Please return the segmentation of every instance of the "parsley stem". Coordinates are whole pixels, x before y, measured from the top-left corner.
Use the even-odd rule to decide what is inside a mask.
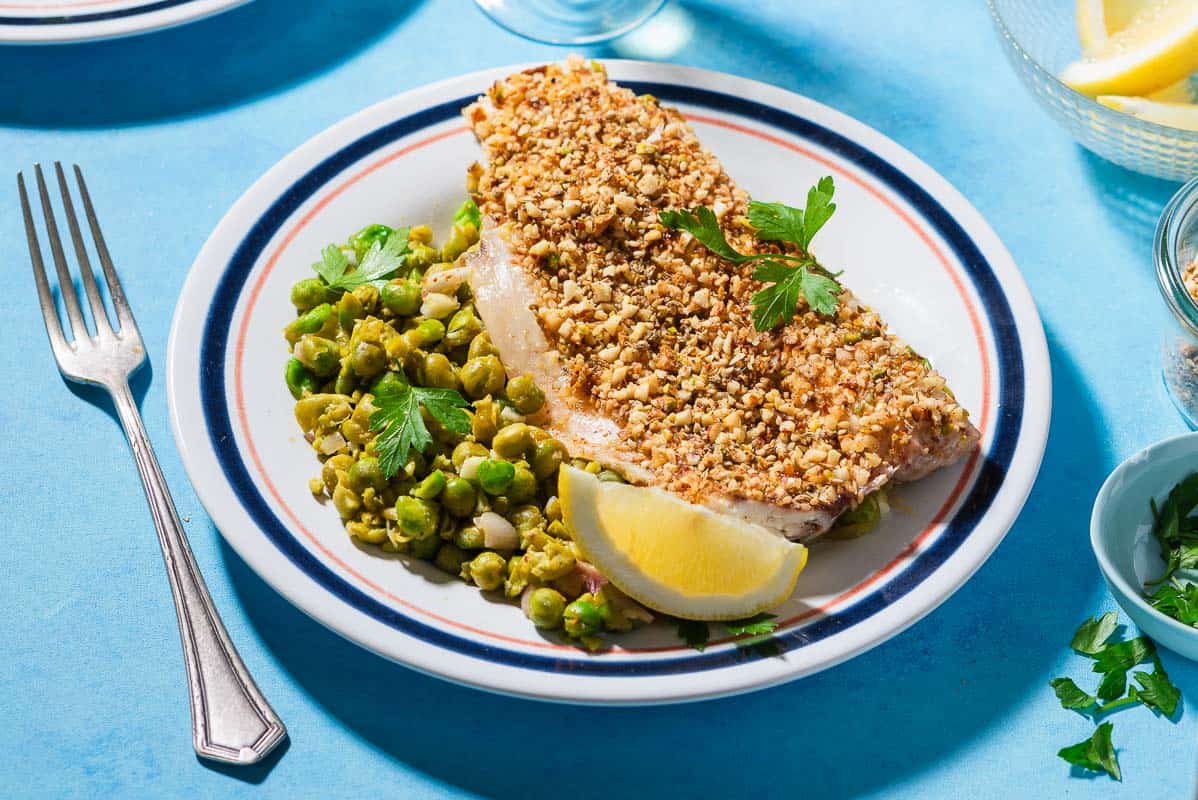
[[[1126,696],[1103,705],[1099,705],[1094,712],[1092,717],[1096,718],[1115,711],[1123,707],[1140,702],[1138,697],[1134,690]]]

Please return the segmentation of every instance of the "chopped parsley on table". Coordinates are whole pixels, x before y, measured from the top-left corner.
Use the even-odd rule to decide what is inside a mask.
[[[1118,628],[1117,613],[1112,611],[1082,623],[1073,636],[1071,647],[1076,653],[1092,659],[1092,671],[1103,676],[1094,694],[1089,694],[1068,677],[1055,678],[1049,682],[1062,707],[1076,712],[1094,721],[1119,709],[1137,704],[1143,705],[1167,718],[1173,717],[1180,701],[1180,692],[1170,679],[1151,640],[1142,636],[1115,642],[1110,641]],[[1116,780],[1121,780],[1121,772],[1112,740],[1113,722],[1102,722],[1089,738],[1061,749],[1057,754],[1069,764],[1091,771],[1105,772]],[[1152,661],[1152,671],[1138,670],[1130,674],[1136,683],[1129,686],[1127,673],[1146,661]]]

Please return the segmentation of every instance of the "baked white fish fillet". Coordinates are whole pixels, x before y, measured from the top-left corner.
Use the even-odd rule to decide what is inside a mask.
[[[573,61],[508,76],[464,112],[485,151],[485,164],[472,169],[472,192],[484,215],[481,245],[468,259],[468,276],[478,310],[510,374],[530,373],[547,394],[546,425],[574,454],[601,461],[636,483],[653,485],[804,541],[828,530],[839,515],[891,480],[915,480],[973,451],[980,436],[939,375],[925,360],[887,331],[884,321],[846,290],[835,317],[821,317],[802,306],[793,321],[767,334],[753,330],[749,299],[759,287],[746,268],[719,259],[685,235],[663,229],[656,217],[660,209],[712,206],[736,248],[754,247],[752,230],[740,223],[748,200],[676,111],[614,85],[599,68]]]

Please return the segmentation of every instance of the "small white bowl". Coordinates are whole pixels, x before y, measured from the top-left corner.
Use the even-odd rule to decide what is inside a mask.
[[[1160,644],[1192,660],[1198,661],[1198,631],[1153,609],[1142,596],[1144,581],[1157,578],[1165,570],[1157,542],[1152,533],[1153,522],[1149,502],[1152,497],[1160,504],[1175,484],[1198,468],[1198,433],[1187,433],[1152,445],[1127,459],[1108,477],[1095,500],[1091,521],[1091,541],[1099,566],[1114,597],[1126,613],[1143,632]]]

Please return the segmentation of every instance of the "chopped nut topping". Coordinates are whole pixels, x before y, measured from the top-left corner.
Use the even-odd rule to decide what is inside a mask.
[[[722,218],[731,244],[744,252],[760,247],[744,218],[749,200],[702,145],[680,113],[608,82],[604,73],[576,60],[511,75],[465,111],[487,155],[487,167],[472,174],[479,209],[502,227],[517,265],[529,276],[540,302],[532,309],[566,369],[572,393],[621,425],[623,439],[657,484],[696,502],[715,495],[763,502],[790,509],[840,512],[895,475],[912,478],[959,458],[979,436],[939,375],[913,350],[888,333],[884,322],[846,289],[835,317],[820,317],[801,304],[797,318],[773,331],[757,333],[751,320],[750,296],[762,286],[751,278],[752,268],[724,262],[686,235],[664,229],[657,217],[659,210],[707,205]]]

